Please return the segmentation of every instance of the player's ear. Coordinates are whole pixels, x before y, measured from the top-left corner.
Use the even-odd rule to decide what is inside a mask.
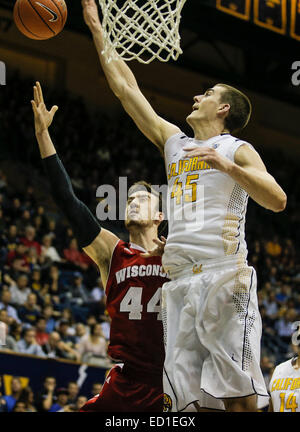
[[[230,104],[226,103],[221,103],[223,104],[220,104],[217,112],[222,115],[223,114],[228,114],[230,109]]]

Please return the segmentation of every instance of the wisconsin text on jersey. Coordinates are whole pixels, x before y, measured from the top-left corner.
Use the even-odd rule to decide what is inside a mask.
[[[168,165],[168,179],[180,175],[185,172],[192,172],[201,170],[205,170],[212,169],[209,164],[202,160],[198,156],[189,160],[185,159],[180,159],[179,161],[172,163]]]
[[[164,273],[161,265],[150,264],[146,265],[136,265],[130,266],[123,268],[115,273],[116,279],[118,284],[122,282],[126,279],[139,276],[139,277],[150,276],[156,276],[167,277],[166,273]]]

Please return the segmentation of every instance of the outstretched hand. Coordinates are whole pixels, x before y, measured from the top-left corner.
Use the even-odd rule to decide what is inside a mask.
[[[32,108],[33,108],[35,125],[35,130],[36,134],[41,134],[43,131],[48,129],[52,122],[55,114],[58,109],[58,106],[54,105],[49,112],[45,105],[41,86],[39,82],[36,82],[36,86],[33,87],[34,93],[34,100],[31,100]]]
[[[161,236],[161,240],[157,239],[153,239],[153,241],[157,246],[151,250],[150,250],[146,253],[141,254],[142,258],[146,258],[154,256],[162,256],[164,252],[165,245],[167,240],[166,239],[164,236]]]

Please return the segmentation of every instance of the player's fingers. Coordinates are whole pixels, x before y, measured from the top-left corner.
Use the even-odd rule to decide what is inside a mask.
[[[42,89],[40,83],[41,82],[36,82],[38,92],[39,102],[40,103],[44,103],[44,101]]]
[[[161,238],[164,243],[166,243],[167,239],[163,236],[161,234]]]
[[[183,149],[185,151],[193,150],[198,149],[200,148],[194,145],[195,146],[188,145],[190,146],[184,146]]]
[[[153,242],[159,246],[160,247],[164,246],[164,243],[158,239],[153,239]]]
[[[53,117],[58,109],[58,105],[57,107],[56,105],[52,107],[50,111],[50,113]]]
[[[194,152],[190,152],[183,156],[184,160],[186,158],[191,158],[197,156],[201,157],[202,155],[198,153],[200,152],[194,151]]]
[[[34,114],[36,115],[37,113],[37,109],[36,104],[34,100],[31,100],[31,102]]]
[[[146,253],[144,253],[140,254],[141,257],[146,258],[150,257],[152,255],[148,252]]]
[[[37,87],[35,86],[33,87],[34,93],[34,100],[37,106],[39,104],[38,99]]]

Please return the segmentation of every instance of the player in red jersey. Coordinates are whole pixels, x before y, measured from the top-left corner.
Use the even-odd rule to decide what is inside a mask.
[[[34,99],[32,103],[35,122],[35,131],[41,155],[51,186],[54,199],[69,221],[79,244],[99,267],[103,284],[106,288],[107,310],[112,320],[108,354],[118,363],[109,372],[100,395],[95,396],[84,405],[80,411],[114,411],[121,412],[146,411],[159,412],[163,410],[163,397],[162,374],[164,359],[163,332],[160,303],[162,285],[168,280],[162,268],[161,259],[157,254],[162,254],[165,238],[161,241],[157,238],[159,225],[163,219],[159,196],[154,193],[150,185],[144,182],[137,183],[130,188],[126,209],[125,225],[129,232],[130,242],[124,242],[111,232],[100,227],[98,222],[88,209],[75,195],[69,178],[57,154],[49,134],[48,129],[58,108],[54,105],[49,112],[44,103],[41,86],[38,82],[34,88]]]

